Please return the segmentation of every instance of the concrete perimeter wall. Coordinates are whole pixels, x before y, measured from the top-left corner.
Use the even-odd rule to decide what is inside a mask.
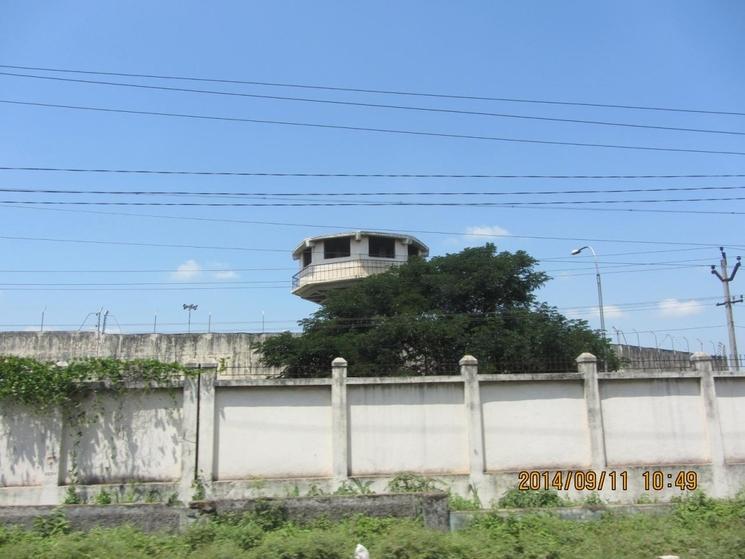
[[[437,478],[441,485],[466,496],[474,488],[485,505],[518,484],[520,470],[546,472],[588,470],[606,474],[606,484],[596,492],[610,502],[633,502],[643,493],[662,501],[681,492],[673,483],[679,471],[695,471],[700,488],[715,496],[731,496],[745,485],[745,374],[713,371],[710,355],[694,354],[693,370],[670,372],[631,371],[599,373],[595,357],[585,353],[578,358],[578,372],[523,375],[478,375],[476,359],[464,356],[459,376],[346,378],[346,361],[334,360],[331,378],[311,379],[220,378],[215,362],[200,363],[200,375],[161,389],[146,391],[133,387],[117,400],[102,390],[86,405],[95,419],[80,429],[63,421],[65,409],[45,416],[5,402],[0,409],[0,505],[53,505],[63,501],[67,485],[77,479],[77,490],[90,498],[102,489],[115,490],[124,482],[136,482],[141,491],[175,492],[184,502],[192,499],[195,478],[204,485],[208,500],[330,492],[356,483],[382,494],[396,473],[412,472]],[[643,489],[644,471],[662,470],[665,482],[658,491]],[[583,494],[573,481],[563,493],[576,498]],[[613,474],[619,479],[615,490],[609,483]],[[628,487],[622,488],[621,477],[626,475]]]
[[[258,344],[274,334],[238,333],[151,334],[98,334],[94,332],[64,331],[48,331],[44,332],[0,332],[0,355],[11,355],[34,358],[43,361],[66,361],[86,357],[110,357],[126,360],[148,358],[166,362],[186,363],[214,360],[220,363],[220,376],[278,376],[280,369],[263,366],[260,361],[261,355],[258,351]]]

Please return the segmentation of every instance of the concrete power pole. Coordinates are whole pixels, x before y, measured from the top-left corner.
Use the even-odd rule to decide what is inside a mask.
[[[738,299],[733,299],[730,294],[729,284],[734,278],[741,264],[739,255],[737,261],[730,275],[728,275],[727,266],[727,257],[723,247],[720,247],[721,257],[720,265],[721,269],[721,273],[717,271],[714,265],[711,266],[711,273],[719,278],[723,286],[725,300],[721,303],[717,303],[717,306],[725,306],[726,311],[729,336],[729,341],[731,356],[731,365],[736,371],[739,370],[739,356],[737,350],[735,328],[732,307],[735,303],[740,303],[744,301],[742,296]]]

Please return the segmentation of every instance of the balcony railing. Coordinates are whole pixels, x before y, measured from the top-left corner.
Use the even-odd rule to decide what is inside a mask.
[[[308,284],[322,283],[357,279],[383,272],[394,266],[404,264],[405,260],[384,259],[378,258],[359,257],[337,262],[326,262],[307,266],[294,275],[292,279],[292,286],[293,290]]]

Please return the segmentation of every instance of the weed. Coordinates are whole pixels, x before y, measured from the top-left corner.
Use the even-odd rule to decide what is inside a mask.
[[[372,481],[363,481],[356,479],[352,479],[343,482],[333,493],[335,495],[369,495],[374,493],[370,487],[372,485]]]
[[[201,476],[197,476],[193,481],[191,486],[193,490],[193,493],[191,499],[193,501],[203,501],[206,497],[206,487],[204,482]]]
[[[72,484],[67,486],[67,487],[63,501],[63,504],[69,505],[80,504],[83,502],[83,498],[77,491],[77,485]]]
[[[112,495],[106,489],[102,489],[94,498],[94,503],[98,505],[108,505],[112,503]]]
[[[561,506],[567,504],[558,494],[555,490],[521,490],[517,488],[512,488],[505,493],[498,501],[498,506],[502,508],[545,508]]]
[[[313,482],[310,487],[306,495],[306,496],[311,497],[323,496],[325,494],[324,490],[314,483]]]
[[[43,537],[51,537],[63,534],[67,534],[71,531],[70,524],[63,511],[59,509],[55,509],[50,515],[37,517],[33,523],[33,528],[36,533]]]
[[[449,505],[451,510],[461,511],[470,510],[479,510],[483,507],[477,490],[474,485],[470,484],[469,483],[468,490],[469,497],[462,497],[459,495],[452,492],[449,493]]]
[[[442,491],[441,487],[437,486],[442,484],[435,479],[409,472],[404,472],[396,475],[388,484],[388,490],[393,493],[424,493],[429,492]]]
[[[582,503],[586,505],[601,505],[605,503],[603,501],[600,497],[597,492],[593,492],[583,497]]]

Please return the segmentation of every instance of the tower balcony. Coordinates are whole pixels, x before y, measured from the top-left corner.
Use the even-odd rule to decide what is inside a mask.
[[[353,257],[338,261],[308,265],[293,276],[292,283],[292,293],[304,299],[319,303],[325,298],[328,291],[368,276],[384,272],[394,266],[404,264],[407,260],[398,260],[383,258],[359,257]]]

